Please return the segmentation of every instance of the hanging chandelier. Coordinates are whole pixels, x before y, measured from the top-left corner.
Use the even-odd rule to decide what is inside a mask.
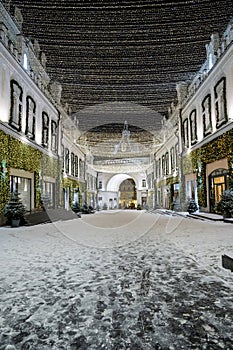
[[[130,138],[130,131],[128,129],[128,124],[126,120],[124,123],[123,131],[122,132],[122,136],[120,142],[114,146],[114,150],[113,153],[115,154],[119,151],[124,152],[131,151]]]

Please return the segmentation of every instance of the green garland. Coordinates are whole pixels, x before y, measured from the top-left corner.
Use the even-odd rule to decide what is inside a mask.
[[[59,163],[57,159],[49,157],[48,155],[42,154],[41,155],[41,169],[42,175],[50,177],[56,178],[59,176],[60,170]]]
[[[9,198],[10,190],[10,178],[9,169],[11,168],[22,169],[26,171],[34,173],[35,187],[35,204],[38,208],[40,205],[41,190],[39,188],[39,173],[42,172],[46,176],[57,178],[58,177],[59,169],[57,160],[46,155],[30,146],[25,144],[0,130],[0,161],[5,160],[6,162],[7,172],[5,175],[5,179],[0,181],[0,211],[1,213],[6,203]]]
[[[170,177],[166,179],[166,185],[171,185],[177,183],[179,183],[179,177],[177,176],[173,177]]]
[[[194,170],[193,171],[193,166],[192,161],[191,154],[188,155],[183,157],[182,164],[183,175],[189,174],[193,172]]]
[[[206,178],[206,165],[215,161],[225,158],[228,160],[229,177],[230,189],[233,185],[233,173],[232,169],[233,159],[233,152],[232,148],[233,144],[233,129],[230,130],[217,138],[211,142],[191,152],[189,156],[191,158],[186,157],[185,160],[186,164],[191,161],[192,166],[185,168],[186,172],[188,168],[190,172],[196,172],[199,166],[201,169],[201,173],[197,176],[198,196],[199,204],[204,207],[208,206],[207,205],[207,201]]]
[[[75,189],[79,188],[80,193],[85,193],[86,191],[86,183],[80,182],[79,181],[67,178],[63,178],[62,181],[62,187],[65,189],[69,189],[71,192],[74,188]],[[71,207],[72,203],[72,196],[69,196],[69,204]]]

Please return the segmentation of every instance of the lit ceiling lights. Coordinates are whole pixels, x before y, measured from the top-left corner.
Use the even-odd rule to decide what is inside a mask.
[[[113,154],[116,154],[119,150],[119,148],[121,152],[132,151],[130,143],[130,131],[128,129],[128,124],[126,120],[124,123],[124,127],[122,132],[122,136],[120,142],[114,146],[114,150]]]

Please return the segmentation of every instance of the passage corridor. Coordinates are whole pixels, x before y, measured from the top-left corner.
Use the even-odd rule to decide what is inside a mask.
[[[221,256],[227,250],[233,250],[232,224],[207,222],[179,217],[172,217],[133,211],[105,211],[83,216],[78,219],[29,227],[11,228],[5,227],[0,228],[0,350],[26,349],[41,350],[57,349],[61,350],[92,349],[130,349],[134,350],[167,349],[233,349],[233,295],[232,291],[233,279],[231,271],[221,268]]]

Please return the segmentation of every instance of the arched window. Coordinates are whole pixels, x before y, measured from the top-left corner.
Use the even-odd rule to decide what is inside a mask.
[[[170,151],[170,161],[171,171],[173,172],[175,169],[175,150],[173,146]]]
[[[52,121],[51,124],[51,150],[54,152],[58,151],[57,150],[57,123],[54,121]]]
[[[25,134],[30,138],[34,140],[35,138],[35,119],[36,105],[34,100],[29,96],[27,96],[26,101],[26,127]]]
[[[216,85],[214,89],[215,95],[215,100],[216,120],[216,127],[219,128],[224,124],[226,123],[228,119],[227,114],[226,92],[226,79],[224,76]]]
[[[189,146],[189,136],[188,123],[188,119],[186,118],[183,122],[183,139],[184,147],[188,148]]]
[[[142,179],[142,187],[144,187],[145,189],[146,185],[146,180],[144,179]]]
[[[71,154],[71,175],[73,175],[74,177],[75,173],[75,156],[73,152]]]
[[[208,135],[212,132],[212,127],[211,110],[211,97],[209,93],[204,99],[202,103],[202,113],[204,132],[204,137]]]
[[[64,166],[66,174],[69,174],[70,168],[70,153],[68,148],[66,148],[65,151],[65,160],[64,158],[65,164],[65,168]]]
[[[47,148],[48,148],[49,131],[49,118],[47,114],[48,113],[43,112],[42,115],[42,145]]]
[[[25,70],[29,70],[29,64],[28,57],[26,53],[24,53],[23,56],[23,67]]]
[[[22,104],[23,91],[20,85],[14,80],[12,80],[10,84],[11,86],[11,103],[10,112],[9,125],[18,131],[21,131],[22,107],[23,109]]]
[[[191,145],[194,145],[197,141],[197,132],[196,115],[196,109],[194,109],[190,114],[189,118],[190,122],[190,126],[191,140]]]
[[[79,156],[75,155],[75,177],[78,177],[79,175],[79,171],[78,166],[79,164],[78,157]]]

